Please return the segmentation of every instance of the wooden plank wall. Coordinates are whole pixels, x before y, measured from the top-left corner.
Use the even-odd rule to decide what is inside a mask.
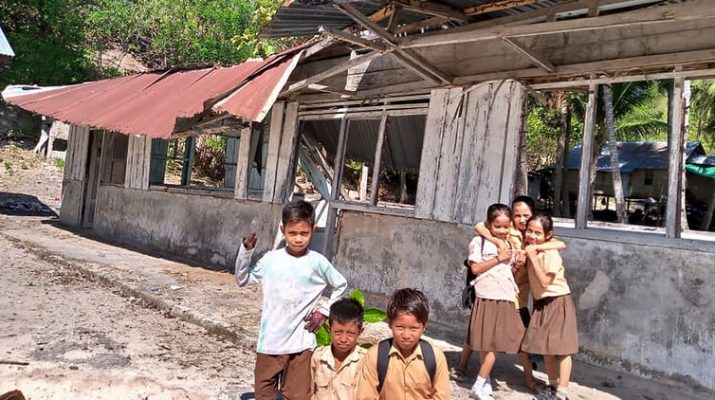
[[[86,163],[88,158],[89,128],[84,126],[71,125],[69,133],[68,144],[64,174],[64,180],[84,181],[86,174]]]
[[[147,190],[149,185],[149,180],[152,142],[151,138],[144,136],[130,136],[128,141],[127,160],[125,180],[124,188]]]
[[[265,170],[265,182],[263,194],[263,201],[278,203],[284,203],[293,187],[293,177],[295,172],[298,134],[298,102],[276,102],[273,107],[269,132],[268,153]]]
[[[515,80],[486,82],[467,88],[439,89],[432,91],[426,126],[416,203],[416,217],[469,224],[483,219],[488,205],[497,202],[510,203],[517,161],[519,138],[523,122],[523,103],[525,99],[525,88]]]

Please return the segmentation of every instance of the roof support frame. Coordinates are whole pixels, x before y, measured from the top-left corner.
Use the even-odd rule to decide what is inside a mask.
[[[315,75],[292,84],[282,93],[285,95],[300,90],[312,84],[316,84],[326,79],[339,74],[349,69],[363,64],[383,55],[383,54],[393,51],[389,49],[384,52],[376,50],[359,57],[353,59],[343,64],[338,65]]]
[[[428,76],[428,80],[438,83],[443,83],[450,84],[452,80],[450,76],[430,65],[415,53],[397,47],[398,40],[395,36],[364,15],[358,10],[349,4],[336,4],[333,6],[367,29],[368,29],[385,42],[387,46],[399,53],[398,60],[422,77]]]
[[[710,1],[698,0],[692,0],[687,7],[680,4],[668,5],[638,10],[626,13],[575,19],[526,25],[502,25],[482,27],[469,25],[452,29],[447,32],[430,33],[412,36],[401,40],[398,46],[401,49],[436,46],[450,44],[499,39],[505,37],[511,38],[518,37],[523,37],[611,28],[626,27],[635,28],[639,26],[677,21],[686,21],[706,19],[715,17],[715,9]]]
[[[554,72],[556,67],[552,64],[547,60],[545,58],[526,48],[522,45],[518,43],[513,39],[505,36],[502,40],[511,47],[528,58],[537,65],[548,72]]]

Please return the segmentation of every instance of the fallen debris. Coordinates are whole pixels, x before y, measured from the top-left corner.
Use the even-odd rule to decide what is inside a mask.
[[[4,359],[2,360],[0,360],[0,364],[13,365],[20,365],[25,366],[29,365],[29,362],[23,361],[21,361]]]

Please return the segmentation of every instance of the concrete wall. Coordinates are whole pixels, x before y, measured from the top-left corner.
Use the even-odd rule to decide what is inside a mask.
[[[103,184],[99,189],[94,220],[94,230],[100,235],[113,241],[187,257],[209,264],[226,267],[232,270],[241,237],[251,232],[257,232],[259,240],[257,248],[260,253],[272,247],[280,217],[281,205],[196,194],[167,192],[162,190],[137,190]]]
[[[568,248],[563,254],[567,268],[567,275],[578,311],[581,351],[579,357],[600,364],[647,376],[715,389],[715,262],[715,244],[682,240],[669,240],[662,237],[591,229],[584,231],[561,229],[556,233],[567,242]],[[335,264],[346,276],[351,286],[365,290],[372,305],[384,307],[390,292],[399,287],[416,287],[426,291],[432,306],[430,326],[458,343],[463,341],[469,314],[458,306],[460,292],[464,283],[465,270],[462,265],[472,233],[470,226],[378,214],[366,214],[344,210],[340,219],[339,235]]]

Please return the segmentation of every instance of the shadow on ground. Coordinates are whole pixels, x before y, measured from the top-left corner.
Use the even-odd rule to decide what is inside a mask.
[[[40,201],[37,197],[30,195],[16,193],[0,192],[0,214],[16,216],[33,216],[58,217],[57,213],[51,208]]]

